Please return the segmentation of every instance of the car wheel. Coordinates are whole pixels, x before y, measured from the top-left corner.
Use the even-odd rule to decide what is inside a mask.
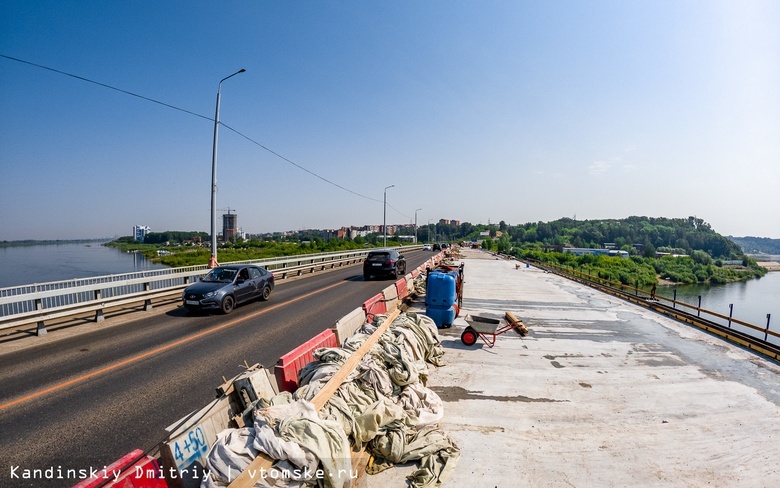
[[[267,285],[263,288],[262,292],[261,297],[260,297],[262,301],[267,301],[271,295],[271,291],[272,291],[270,286]]]
[[[370,274],[365,273],[363,274],[364,278],[365,281],[369,281],[371,276]]]
[[[226,296],[223,300],[221,306],[221,310],[223,314],[228,314],[234,309],[235,303],[234,298],[231,296]]]

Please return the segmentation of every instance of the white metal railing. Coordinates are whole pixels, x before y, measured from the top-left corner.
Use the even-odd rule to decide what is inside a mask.
[[[39,335],[45,333],[45,321],[95,311],[95,321],[103,320],[103,309],[135,303],[144,302],[146,311],[151,308],[151,300],[178,295],[197,276],[205,274],[209,268],[205,265],[149,270],[144,271],[19,286],[0,288],[0,330],[37,323]],[[285,279],[290,277],[356,263],[363,260],[365,255],[374,248],[348,251],[298,255],[289,257],[239,261],[224,264],[258,264],[273,272],[276,279]],[[416,245],[395,249],[412,250],[422,247]]]

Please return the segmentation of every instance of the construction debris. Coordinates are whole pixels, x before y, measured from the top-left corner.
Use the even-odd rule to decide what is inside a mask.
[[[256,402],[253,427],[223,431],[209,453],[207,465],[212,475],[203,481],[202,487],[212,488],[239,485],[231,483],[240,472],[245,479],[251,467],[268,466],[265,476],[258,470],[243,486],[305,487],[316,486],[339,488],[351,486],[355,478],[351,458],[364,449],[375,458],[365,471],[370,474],[380,472],[398,463],[419,461],[418,469],[408,477],[413,488],[435,487],[447,479],[460,456],[460,451],[438,424],[443,416],[443,403],[436,393],[425,386],[429,366],[442,366],[443,351],[435,324],[429,317],[412,313],[396,314],[378,315],[340,348],[323,348],[316,351],[315,360],[300,370],[298,379],[300,387],[292,394],[286,392]],[[257,463],[257,455],[268,461]],[[359,353],[364,355],[353,365]]]

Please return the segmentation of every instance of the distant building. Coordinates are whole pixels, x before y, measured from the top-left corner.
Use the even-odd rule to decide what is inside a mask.
[[[133,234],[134,240],[138,242],[143,243],[146,236],[151,230],[150,226],[138,225],[134,225],[133,228]]]
[[[461,222],[462,221],[456,220],[440,219],[439,222],[440,225],[445,225],[460,226]]]
[[[227,214],[223,214],[223,229],[222,234],[224,242],[231,242],[236,240],[238,228],[237,221],[237,214],[231,214],[229,211]]]
[[[563,252],[569,253],[580,256],[588,254],[593,255],[603,255],[615,257],[628,258],[629,254],[627,251],[610,249],[579,248],[564,248]]]

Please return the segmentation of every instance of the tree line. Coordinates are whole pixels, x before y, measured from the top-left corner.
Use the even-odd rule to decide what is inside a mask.
[[[437,224],[431,231],[447,240],[464,240],[468,241],[487,240],[487,245],[503,252],[514,247],[524,248],[538,246],[568,246],[580,248],[603,248],[606,243],[614,244],[617,249],[623,249],[633,254],[639,253],[638,248],[651,249],[653,257],[656,250],[677,251],[681,254],[691,255],[696,250],[705,252],[713,258],[730,259],[740,259],[744,256],[740,246],[714,231],[709,223],[700,218],[658,218],[634,216],[625,219],[579,220],[564,218],[549,222],[535,222],[512,226],[502,221],[498,224],[489,225],[462,223],[458,226],[447,224]],[[480,234],[487,231],[489,239]]]

